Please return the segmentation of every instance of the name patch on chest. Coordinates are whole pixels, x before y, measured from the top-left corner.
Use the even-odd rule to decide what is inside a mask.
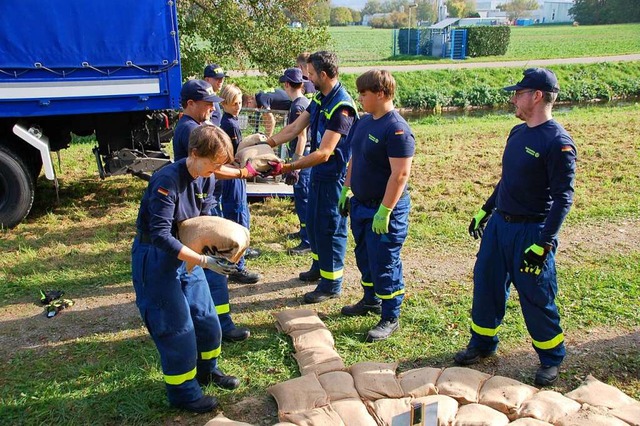
[[[379,141],[379,139],[374,136],[370,134],[368,136],[369,140],[373,141],[374,143],[378,143]]]
[[[530,155],[536,158],[537,158],[541,155],[539,153],[528,147],[525,147],[525,152]]]

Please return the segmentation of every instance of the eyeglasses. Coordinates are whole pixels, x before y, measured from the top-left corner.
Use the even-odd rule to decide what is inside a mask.
[[[532,89],[528,90],[524,90],[519,92],[514,92],[513,97],[517,99],[518,98],[522,95],[528,93],[535,92],[538,90]]]

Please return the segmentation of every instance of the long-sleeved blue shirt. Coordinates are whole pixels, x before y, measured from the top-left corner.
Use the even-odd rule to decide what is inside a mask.
[[[577,154],[575,144],[564,128],[552,119],[535,127],[529,127],[524,123],[514,127],[508,137],[502,160],[502,176],[492,195],[482,208],[489,213],[495,208],[507,214],[525,216],[546,217],[538,244],[551,244],[556,238],[562,224],[573,202],[574,186]]]
[[[173,143],[174,162],[188,156],[188,147],[190,134],[194,129],[200,126],[200,123],[188,115],[184,114],[179,120],[174,128]]]

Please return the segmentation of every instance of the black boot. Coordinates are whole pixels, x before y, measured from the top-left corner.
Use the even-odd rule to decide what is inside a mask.
[[[237,388],[240,384],[240,380],[233,376],[224,374],[218,370],[217,372],[211,373],[202,373],[198,372],[196,376],[197,381],[201,386],[205,386],[211,383],[215,384],[219,387],[225,389],[232,390]]]
[[[299,275],[299,279],[303,281],[316,281],[320,279],[321,278],[320,271],[315,269],[311,269],[311,270],[304,272],[300,273]]]
[[[387,339],[392,334],[399,329],[399,321],[397,317],[392,319],[384,319],[380,320],[376,326],[369,331],[365,341],[370,343]]]
[[[319,303],[332,298],[336,298],[340,296],[340,293],[328,293],[316,290],[306,293],[303,298],[304,302],[308,304]]]
[[[559,366],[549,366],[541,365],[536,372],[534,382],[535,385],[543,387],[552,385],[557,381],[559,372]]]
[[[223,337],[223,341],[230,342],[238,342],[246,340],[250,337],[250,330],[245,327],[235,327],[227,332],[223,332],[222,339]]]
[[[454,357],[454,362],[459,365],[469,365],[477,363],[483,358],[491,356],[495,354],[495,351],[482,351],[474,347],[468,347],[463,350],[456,353]]]
[[[260,275],[257,273],[251,272],[245,268],[241,271],[235,272],[229,275],[229,280],[235,282],[243,284],[253,284],[257,283],[260,279]]]
[[[218,401],[215,397],[204,395],[199,399],[194,401],[183,403],[171,404],[176,408],[196,413],[204,413],[209,412],[213,410],[219,405]]]
[[[375,314],[380,315],[382,311],[381,306],[381,302],[370,304],[366,303],[364,298],[353,305],[344,306],[341,310],[341,314],[347,316],[365,316],[370,312]]]

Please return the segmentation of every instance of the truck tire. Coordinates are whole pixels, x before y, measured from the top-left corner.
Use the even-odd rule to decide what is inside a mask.
[[[7,149],[0,146],[0,228],[11,228],[17,225],[29,214],[34,200],[34,183],[31,171],[20,158]]]

